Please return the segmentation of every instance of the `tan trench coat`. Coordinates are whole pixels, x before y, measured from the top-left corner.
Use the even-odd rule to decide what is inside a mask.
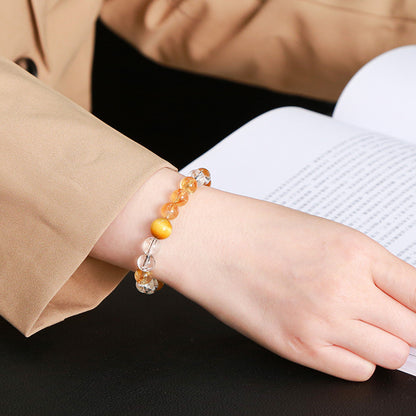
[[[94,308],[118,283],[127,272],[89,257],[89,252],[99,237],[132,195],[153,172],[169,164],[99,121],[88,113],[90,105],[90,80],[95,21],[100,14],[105,23],[149,57],[167,65],[288,92],[335,100],[350,76],[365,62],[382,52],[397,46],[416,42],[416,2],[412,0],[106,0],[1,0],[0,8],[0,314],[27,336],[66,317]],[[13,62],[37,72],[38,79],[30,75]]]

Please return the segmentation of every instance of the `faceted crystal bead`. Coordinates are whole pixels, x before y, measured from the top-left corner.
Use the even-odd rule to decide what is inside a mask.
[[[202,172],[198,169],[197,169],[190,171],[190,175],[197,181],[198,186],[202,186],[205,182],[205,177]]]
[[[158,283],[157,279],[152,278],[149,272],[147,275],[143,277],[138,280],[136,280],[136,287],[139,292],[146,294],[153,294],[158,288]]]
[[[199,168],[200,171],[204,174],[205,178],[205,186],[210,186],[211,184],[211,175],[209,171],[205,168]]]
[[[188,192],[182,189],[178,189],[172,193],[170,197],[170,201],[177,204],[178,206],[182,206],[186,204],[188,202],[189,196]]]
[[[164,239],[170,236],[170,235],[172,231],[172,226],[169,220],[165,218],[159,218],[155,220],[154,220],[151,225],[151,232],[153,236],[159,239]]]
[[[148,255],[144,254],[140,256],[137,261],[137,265],[140,270],[144,272],[148,272],[154,268],[155,264],[155,260],[153,256],[152,255]]]
[[[197,189],[198,185],[196,180],[192,177],[184,177],[180,182],[180,188],[185,190],[190,194],[194,193]]]
[[[142,248],[145,254],[149,255],[153,255],[157,253],[159,251],[160,247],[160,242],[157,238],[153,237],[149,237],[144,240],[144,241],[142,245]]]
[[[179,212],[179,208],[178,208],[177,204],[173,203],[174,202],[169,202],[162,206],[161,211],[162,216],[167,219],[174,219],[178,216]]]
[[[211,179],[210,174],[208,170],[204,168],[202,168],[198,169],[192,170],[190,175],[197,181],[198,186],[207,185],[205,186],[210,186],[211,184]]]

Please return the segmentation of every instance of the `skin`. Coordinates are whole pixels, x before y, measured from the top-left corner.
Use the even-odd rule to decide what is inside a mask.
[[[172,221],[173,229],[172,235],[161,243],[161,248],[156,257],[155,276],[205,308],[220,320],[279,355],[301,364],[347,380],[364,381],[371,377],[377,365],[392,369],[399,368],[406,361],[410,345],[416,345],[416,269],[394,256],[381,246],[363,234],[340,224],[274,204],[240,196],[201,186],[180,211],[179,217]],[[91,252],[92,256],[130,270],[135,270],[137,257],[142,253],[141,244],[149,234],[150,224],[179,182],[182,176],[170,169],[161,169],[140,188],[98,241]]]

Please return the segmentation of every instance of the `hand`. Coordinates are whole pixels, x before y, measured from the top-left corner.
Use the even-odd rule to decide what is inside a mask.
[[[377,365],[394,369],[400,367],[409,355],[409,345],[416,344],[416,270],[400,260],[365,235],[337,223],[272,204],[228,194],[219,191],[200,189],[181,213],[182,217],[170,240],[166,240],[159,256],[160,270],[169,284],[204,307],[224,322],[272,351],[291,360],[336,376],[351,380],[367,380]]]
[[[205,188],[197,191],[173,222],[174,229],[171,237],[163,241],[154,271],[157,277],[204,307],[219,319],[277,354],[299,363],[336,376],[351,380],[366,380],[373,374],[376,364],[388,368],[399,368],[405,361],[409,352],[409,345],[416,345],[416,270],[361,233],[339,224],[273,204]],[[170,173],[169,193],[178,182],[177,174]],[[136,252],[128,264],[135,263]],[[123,218],[129,218],[128,206]]]

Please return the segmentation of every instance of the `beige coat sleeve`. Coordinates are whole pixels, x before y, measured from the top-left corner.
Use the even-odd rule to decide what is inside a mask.
[[[139,49],[150,58],[169,66],[230,79],[285,92],[305,95],[328,100],[336,100],[348,80],[363,64],[384,51],[406,44],[416,43],[416,2],[391,0],[106,0],[101,13],[102,20],[117,33]]]
[[[157,170],[171,165],[101,122],[83,109],[29,75],[15,64],[0,58],[0,237],[0,314],[27,336],[67,317],[93,308],[114,288],[127,272],[88,257],[93,245],[142,183]]]

